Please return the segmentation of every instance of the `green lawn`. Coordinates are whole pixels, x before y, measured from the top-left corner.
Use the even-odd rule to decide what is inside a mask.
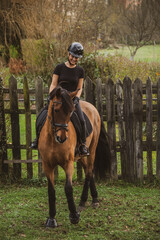
[[[154,45],[156,46],[150,45],[148,45],[143,47],[138,50],[134,59],[136,61],[153,62],[159,62],[160,64],[160,45]],[[123,46],[118,49],[110,49],[100,50],[101,53],[106,54],[110,54],[112,55],[119,54],[128,58],[130,58],[130,53],[128,47],[124,46]]]
[[[97,188],[99,196],[99,206],[96,210],[91,207],[91,198],[89,197],[86,208],[81,214],[81,218],[79,224],[75,225],[71,225],[68,217],[69,213],[66,198],[64,192],[64,183],[60,181],[55,186],[56,192],[57,212],[56,219],[58,223],[58,227],[54,229],[46,229],[44,225],[47,217],[48,217],[48,207],[47,184],[38,182],[36,183],[31,182],[28,185],[22,184],[0,186],[0,239],[5,240],[20,240],[24,239],[29,240],[50,240],[48,239],[57,240],[83,240],[85,239],[92,240],[160,240],[160,206],[159,202],[160,196],[160,189],[147,186],[139,187],[124,183],[120,181],[117,183],[98,183]],[[73,185],[74,191],[74,198],[77,206],[78,205],[82,188],[82,183],[80,184],[74,181]]]

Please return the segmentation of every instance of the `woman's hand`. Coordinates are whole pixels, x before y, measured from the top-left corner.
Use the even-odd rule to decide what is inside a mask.
[[[76,105],[79,103],[80,98],[76,96],[73,98],[73,102],[75,106]]]

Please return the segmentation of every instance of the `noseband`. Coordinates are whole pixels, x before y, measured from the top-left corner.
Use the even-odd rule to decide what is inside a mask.
[[[61,130],[69,131],[68,130],[68,124],[64,124],[56,123],[54,119],[54,103],[58,104],[62,104],[62,102],[58,101],[54,101],[52,105],[52,112],[51,110],[52,114],[52,121],[49,115],[48,118],[49,118],[51,125],[52,129],[53,129],[55,141],[59,143],[64,143],[67,139],[67,138],[66,136],[64,140],[62,140],[58,135],[57,137],[57,132]],[[56,129],[57,128],[59,129]]]

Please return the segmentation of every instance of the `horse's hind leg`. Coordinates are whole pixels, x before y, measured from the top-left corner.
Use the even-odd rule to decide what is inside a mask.
[[[79,205],[79,210],[81,211],[85,206],[85,204],[88,198],[88,192],[89,188],[90,188],[92,199],[92,203],[93,207],[99,206],[98,205],[98,194],[96,188],[94,179],[93,175],[91,176],[87,176],[86,175],[85,180],[82,193],[81,198]]]
[[[90,187],[92,199],[92,204],[94,205],[98,202],[97,197],[98,199],[98,195],[97,192],[93,175],[93,164],[94,154],[92,154],[88,157],[87,162],[86,162],[85,158],[82,162],[83,167],[85,172],[85,180],[82,193],[80,202],[79,206],[79,210],[82,210],[85,206],[85,204],[88,198],[88,192]]]
[[[57,227],[57,223],[55,219],[56,211],[56,199],[55,195],[54,182],[54,173],[52,173],[52,176],[51,181],[49,177],[48,179],[48,192],[49,208],[49,217],[46,222],[46,227],[53,227],[51,228]]]
[[[98,205],[98,195],[95,184],[94,177],[92,176],[90,180],[90,188],[92,199],[92,203],[93,207],[97,207]]]
[[[86,158],[82,158],[84,159],[81,159],[81,162],[84,169],[85,175],[85,181],[83,187],[82,193],[81,195],[81,199],[79,205],[79,210],[81,211],[85,206],[85,204],[88,198],[88,192],[90,185],[90,180],[92,176],[92,171],[89,171],[89,168]]]
[[[81,199],[79,205],[79,210],[81,211],[85,206],[85,204],[88,198],[88,192],[90,183],[90,179],[87,175],[85,178],[84,186],[83,184],[83,190],[81,195]]]
[[[70,161],[67,166],[67,168],[65,168],[66,176],[65,189],[65,193],[67,198],[68,206],[70,213],[69,217],[72,224],[77,224],[79,221],[80,215],[76,210],[76,208],[73,197],[72,178],[73,172],[73,161]]]

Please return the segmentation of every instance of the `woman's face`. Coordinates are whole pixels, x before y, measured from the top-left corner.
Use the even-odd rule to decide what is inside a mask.
[[[79,58],[72,56],[69,52],[69,61],[71,65],[76,65],[78,63],[79,59]]]

